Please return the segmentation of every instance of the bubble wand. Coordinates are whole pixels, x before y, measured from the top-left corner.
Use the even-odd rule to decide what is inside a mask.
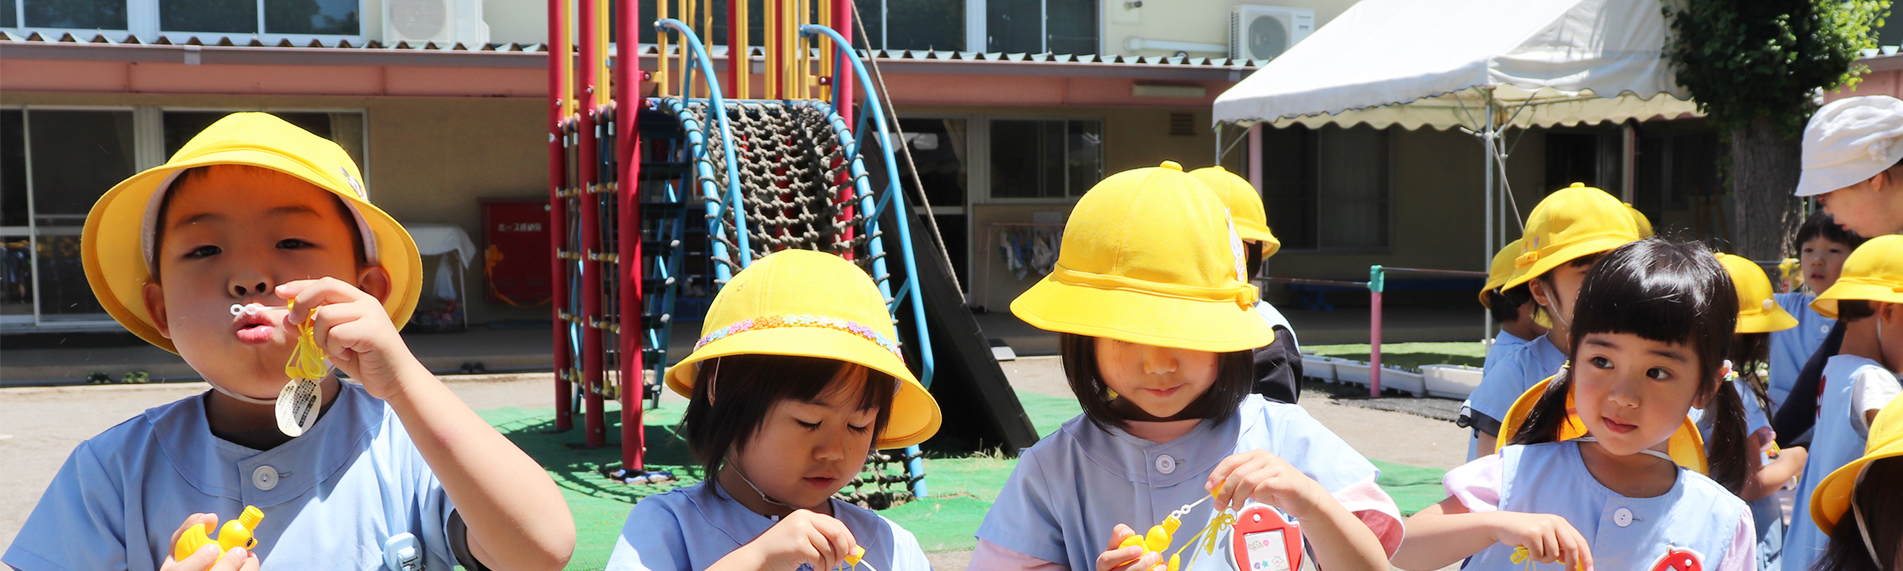
[[[330,375],[331,366],[315,339],[313,320],[315,308],[299,327],[298,339],[284,370],[290,381],[284,386],[275,402],[275,415],[279,430],[290,437],[297,437],[310,430],[316,421],[322,399],[321,380]],[[267,306],[256,303],[231,305],[230,312],[233,316],[245,315],[254,316],[272,310],[294,311],[295,300],[282,307]]]

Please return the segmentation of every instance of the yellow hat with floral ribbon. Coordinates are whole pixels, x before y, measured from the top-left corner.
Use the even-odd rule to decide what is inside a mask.
[[[1708,460],[1705,445],[1696,424],[1688,416],[1668,440],[1668,454],[1679,466],[1705,474],[1709,473]],[[1497,438],[1497,447],[1504,447],[1508,445],[1554,379],[1550,377],[1531,387],[1516,400],[1509,410]],[[1587,435],[1587,429],[1578,415],[1573,395],[1569,393],[1566,398],[1567,417],[1554,441],[1572,440]]]
[[[1482,306],[1491,309],[1489,293],[1498,290],[1511,276],[1515,268],[1514,262],[1523,251],[1520,240],[1515,240],[1505,246],[1493,256],[1483,288],[1479,293],[1479,300]]]
[[[1903,456],[1903,399],[1894,399],[1879,412],[1870,426],[1865,455],[1835,470],[1823,479],[1813,492],[1810,505],[1810,517],[1827,536],[1850,508],[1852,494],[1861,483],[1863,473],[1869,464],[1878,460]],[[1883,482],[1888,486],[1894,482]]]
[[[1648,217],[1646,216],[1632,205],[1628,203],[1625,205],[1633,220],[1638,233],[1641,239],[1646,238],[1651,238],[1654,234],[1654,229]]]
[[[1055,270],[1011,303],[1012,313],[1034,327],[1050,331],[1115,339],[1139,344],[1214,352],[1235,352],[1264,346],[1274,341],[1274,333],[1253,309],[1260,296],[1255,287],[1243,280],[1244,256],[1240,240],[1230,228],[1229,217],[1213,192],[1174,162],[1164,162],[1160,167],[1134,169],[1106,177],[1078,201],[1067,224]]]
[[[666,384],[678,394],[691,397],[701,362],[731,355],[770,355],[823,358],[857,364],[892,376],[900,381],[886,427],[876,443],[882,449],[907,447],[927,440],[941,427],[940,407],[905,364],[899,345],[899,338],[880,292],[867,274],[851,262],[832,254],[805,250],[785,250],[760,258],[722,287],[709,308],[695,350],[665,373]]]
[[[1844,260],[1839,280],[1811,302],[1810,307],[1826,317],[1836,319],[1838,314],[1838,300],[1861,300],[1890,303],[1903,303],[1903,235],[1886,235],[1870,239],[1859,246]]]
[[[1268,227],[1264,204],[1258,190],[1248,181],[1220,166],[1212,166],[1188,172],[1214,191],[1224,206],[1228,209],[1235,226],[1235,231],[1241,240],[1258,242],[1263,245],[1261,257],[1265,259],[1279,251],[1281,243],[1273,235]]]
[[[1522,243],[1524,251],[1515,261],[1516,273],[1501,287],[1512,288],[1525,283],[1561,265],[1583,256],[1609,251],[1623,244],[1639,240],[1639,232],[1629,209],[1622,203],[1602,190],[1574,183],[1569,187],[1555,191],[1539,203],[1528,217]]]
[[[368,201],[359,168],[339,145],[267,113],[246,112],[226,115],[192,138],[166,163],[131,176],[104,194],[94,205],[85,221],[81,243],[82,262],[90,287],[108,313],[130,332],[161,348],[177,353],[174,343],[158,333],[142,293],[145,284],[152,281],[156,265],[154,236],[159,208],[176,177],[187,169],[216,165],[247,165],[286,173],[336,195],[353,214],[357,228],[362,233],[365,259],[389,272],[392,290],[382,306],[399,329],[409,320],[420,296],[422,271],[418,250],[409,234],[398,222]]]
[[[1739,314],[1735,333],[1766,333],[1788,329],[1798,325],[1798,321],[1781,307],[1772,297],[1773,291],[1767,275],[1758,264],[1742,257],[1717,252],[1716,257],[1728,272],[1739,295]]]

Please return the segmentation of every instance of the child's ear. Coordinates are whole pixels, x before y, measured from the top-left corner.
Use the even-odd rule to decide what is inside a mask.
[[[161,285],[155,281],[149,281],[143,285],[142,294],[149,316],[156,330],[162,337],[170,339],[169,330],[169,317],[166,310],[163,291]]]
[[[371,265],[361,269],[357,281],[358,288],[375,298],[380,302],[387,302],[392,290],[391,277],[387,270],[380,265]]]

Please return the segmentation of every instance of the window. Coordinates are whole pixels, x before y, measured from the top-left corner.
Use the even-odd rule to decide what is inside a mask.
[[[1563,130],[1549,132],[1545,135],[1546,153],[1545,168],[1546,176],[1544,192],[1548,193],[1569,186],[1575,182],[1602,189],[1616,196],[1622,194],[1621,181],[1620,141],[1617,132]]]
[[[965,2],[961,0],[853,0],[872,49],[965,51]]]
[[[1262,144],[1263,190],[1272,230],[1287,250],[1372,249],[1389,247],[1389,138],[1386,130],[1362,126],[1345,129],[1330,125],[1317,130],[1298,126],[1280,129],[1263,128]]]
[[[994,1],[987,4],[986,24],[987,40],[985,51],[1015,53],[1097,54],[1099,41],[1097,2],[1093,0],[1021,0],[1017,1]]]
[[[362,0],[0,0],[0,27],[21,29],[130,31],[137,34],[180,33],[215,38],[220,36],[295,39],[326,37],[356,39],[363,35],[361,22]]]
[[[1656,230],[1686,237],[1723,240],[1729,237],[1729,207],[1726,203],[1718,167],[1725,154],[1717,131],[1701,120],[1642,123],[1638,144],[1632,205],[1651,220]]]
[[[990,125],[990,197],[1002,199],[1063,199],[1079,197],[1103,176],[1102,139],[1102,123],[1096,120],[1001,120],[993,120]]]
[[[320,137],[328,138],[339,144],[359,167],[367,172],[363,150],[363,113],[354,111],[334,112],[274,111],[270,113]],[[163,156],[168,157],[175,153],[192,137],[219,119],[228,115],[231,111],[168,111],[163,112]]]
[[[967,189],[970,183],[970,168],[968,120],[960,118],[904,118],[897,122],[906,142],[905,152],[894,147],[895,166],[907,201],[922,218],[926,211],[916,203],[920,193],[909,171],[916,168],[918,179],[924,186],[923,194],[930,203],[932,213],[960,283],[967,284]],[[863,155],[870,185],[880,188],[887,184],[882,152],[870,147]],[[913,165],[908,169],[905,153],[909,154]],[[869,140],[874,146],[880,142],[875,138]],[[921,235],[913,234],[915,245]]]

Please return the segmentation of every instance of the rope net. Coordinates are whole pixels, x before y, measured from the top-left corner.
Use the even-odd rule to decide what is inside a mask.
[[[849,174],[851,159],[835,132],[836,116],[817,106],[756,102],[734,102],[726,105],[729,125],[732,129],[747,232],[749,259],[757,259],[775,251],[796,248],[849,256],[864,270],[873,267],[865,245],[874,237],[856,229],[863,229],[867,216],[846,199],[856,182]],[[706,156],[719,188],[727,187],[726,155],[717,122],[707,117],[707,104],[698,102],[688,105],[709,132]],[[719,238],[731,252],[738,252],[737,229],[733,217],[721,218],[725,233]],[[738,273],[738,262],[723,259],[718,261]],[[715,202],[725,210],[727,197],[723,196]]]

